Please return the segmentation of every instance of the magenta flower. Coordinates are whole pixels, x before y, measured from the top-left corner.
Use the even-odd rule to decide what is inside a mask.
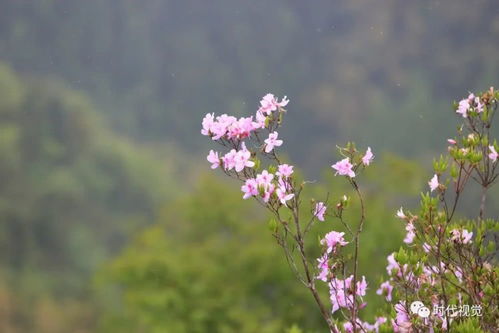
[[[270,153],[274,148],[274,147],[278,147],[282,145],[283,142],[284,141],[276,139],[278,138],[278,134],[275,130],[273,133],[270,133],[268,138],[263,141],[266,143],[265,150],[266,153]]]
[[[286,194],[286,188],[284,187],[278,187],[276,191],[276,194],[282,205],[287,206],[287,204],[286,202],[290,200],[294,197],[294,194],[292,193],[288,194],[287,192]]]
[[[439,184],[438,180],[438,176],[435,174],[432,178],[428,183],[431,191],[432,192],[436,189],[438,188]]]
[[[370,147],[369,146],[365,154],[362,158],[362,163],[368,167],[374,158],[374,154],[372,152]]]
[[[252,117],[247,117],[245,118],[243,117],[236,121],[233,121],[228,127],[228,134],[227,136],[232,139],[243,139],[249,136],[250,136],[251,132],[256,129],[255,125],[256,125],[253,121]]]
[[[405,307],[404,303],[400,302],[399,303],[395,305],[396,317],[397,318],[393,321],[392,319],[392,327],[395,333],[396,332],[408,332],[412,331],[410,329],[412,325],[410,321],[408,313]]]
[[[470,107],[470,103],[469,99],[464,99],[460,101],[457,109],[456,112],[457,113],[461,114],[463,118],[467,118],[467,113]]]
[[[243,197],[243,199],[247,199],[258,194],[258,185],[255,179],[247,179],[244,185],[242,185],[241,189],[244,194]]]
[[[318,263],[318,265],[317,267],[320,271],[319,276],[318,274],[317,279],[321,280],[325,282],[327,281],[327,278],[329,274],[329,265],[328,261],[329,259],[327,254],[324,254],[323,256],[317,259]]]
[[[406,219],[406,216],[404,212],[403,213],[403,209],[401,206],[400,209],[397,211],[396,216],[397,217],[401,219]]]
[[[319,242],[323,245],[325,244],[327,247],[327,253],[336,252],[336,247],[337,245],[341,246],[345,246],[349,243],[344,240],[344,232],[340,232],[332,231],[328,233],[327,233],[323,239]]]
[[[496,162],[498,158],[499,155],[498,154],[493,145],[490,145],[489,148],[490,152],[491,151],[488,156],[490,160],[493,160],[491,161]]]
[[[201,133],[206,136],[210,135],[211,129],[215,121],[214,118],[214,114],[209,114],[209,113],[203,118],[202,125],[203,129],[202,127]]]
[[[228,116],[227,114],[223,114],[219,116],[218,115],[215,122],[211,125],[210,130],[211,135],[213,140],[218,140],[227,134],[227,132],[234,122],[238,122],[236,118],[232,116]]]
[[[361,297],[366,295],[367,283],[365,277],[366,276],[363,276],[361,281],[358,281],[356,285],[356,294]]]
[[[348,176],[351,178],[355,177],[355,173],[352,169],[353,165],[350,162],[350,158],[346,158],[342,160],[331,166],[336,171],[335,175],[341,175]]]
[[[218,155],[218,152],[216,152],[212,150],[210,150],[209,154],[207,157],[208,162],[212,163],[211,168],[212,169],[216,169],[220,164],[220,159]]]
[[[471,241],[473,234],[473,232],[469,232],[468,230],[464,229],[463,230],[453,229],[451,232],[451,240],[455,241],[462,244],[467,244],[473,242]]]
[[[269,93],[264,96],[260,102],[260,109],[257,111],[263,112],[261,113],[269,115],[271,112],[276,110],[278,105],[277,100],[273,94]]]
[[[318,219],[320,221],[324,221],[324,215],[326,211],[326,205],[322,202],[318,202],[315,207],[314,214]]]
[[[481,102],[479,97],[475,97],[474,99],[475,107],[474,107],[476,112],[478,113],[482,113],[483,112],[484,104],[482,103]]]
[[[247,150],[242,150],[237,152],[234,158],[236,172],[240,172],[246,167],[252,167],[256,164],[252,161],[250,161],[251,153]]]
[[[287,164],[282,164],[278,166],[278,172],[276,172],[276,175],[280,177],[284,177],[286,178],[290,177],[293,172],[293,166],[291,166]]]
[[[235,149],[232,149],[230,152],[226,153],[222,159],[222,161],[224,165],[224,169],[229,171],[235,167],[236,166],[236,162],[235,160],[237,153]]]
[[[264,187],[264,192],[263,197],[262,197],[264,202],[268,202],[269,201],[271,196],[274,192],[275,188],[274,184],[271,183]]]
[[[265,114],[269,115],[272,111],[276,111],[278,107],[282,107],[286,106],[289,102],[289,100],[285,95],[281,102],[278,102],[276,98],[273,94],[269,93],[264,96],[260,102],[260,107],[258,111],[264,114]]]
[[[259,186],[263,186],[266,187],[271,184],[272,179],[273,181],[274,175],[270,173],[266,170],[263,170],[262,173],[257,175],[256,180]]]
[[[381,295],[385,294],[385,299],[389,302],[391,302],[392,298],[392,295],[393,287],[390,283],[390,281],[384,281],[380,286],[380,287],[376,292],[376,294]]]
[[[266,117],[261,111],[257,111],[256,116],[256,122],[253,123],[253,127],[256,129],[260,128],[264,128],[265,126]]]
[[[415,237],[415,228],[412,222],[408,222],[410,223],[407,223],[406,228],[407,233],[405,239],[402,241],[407,244],[411,244],[413,241]]]
[[[330,299],[332,306],[332,313],[336,312],[340,307],[347,308],[351,308],[354,303],[354,296],[351,292],[351,286],[353,278],[353,275],[352,275],[344,280],[342,280],[335,278],[328,284],[330,292]]]
[[[394,253],[393,253],[387,257],[388,263],[388,264],[386,267],[387,273],[390,275],[392,275],[392,271],[395,270],[398,272],[396,273],[400,272],[400,266],[396,261],[394,255]]]

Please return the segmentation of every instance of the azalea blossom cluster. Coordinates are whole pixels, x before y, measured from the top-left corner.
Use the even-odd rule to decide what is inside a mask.
[[[364,276],[363,276],[361,281],[356,281],[355,292],[352,283],[353,279],[353,275],[351,275],[344,279],[333,278],[328,284],[330,292],[330,298],[332,306],[332,312],[335,312],[341,308],[352,309],[354,306],[356,301],[355,298],[357,296],[361,298],[366,295],[367,283]]]
[[[476,96],[472,93],[470,93],[468,97],[460,101],[457,108],[456,113],[461,114],[463,118],[467,118],[470,112],[482,113],[484,110],[484,105],[480,99],[481,98]]]
[[[382,283],[376,293],[385,297],[387,302],[392,302],[394,299],[392,293],[394,289],[394,285],[398,286],[402,286],[407,290],[411,290],[414,294],[428,286],[434,287],[437,284],[439,272],[451,273],[442,263],[440,267],[434,266],[428,266],[418,263],[415,265],[415,269],[410,268],[407,263],[403,264],[399,263],[395,257],[400,255],[397,253],[393,253],[387,257],[388,263],[386,269],[390,279]],[[412,321],[418,317],[411,314],[406,304],[405,299],[394,304],[394,308],[397,316],[391,320],[392,330],[395,332],[409,332],[415,329]],[[426,327],[432,332],[434,328],[438,328],[446,330],[447,326],[447,318],[440,316],[433,318],[426,318],[425,323]],[[438,305],[440,301],[440,296],[435,294],[432,299],[435,305]]]
[[[246,179],[245,184],[241,186],[241,189],[244,194],[243,199],[260,196],[266,204],[268,203],[272,197],[275,197],[282,205],[287,206],[287,201],[291,200],[294,196],[292,185],[289,180],[293,172],[293,167],[287,164],[282,164],[278,166],[278,170],[275,175],[265,170],[258,174],[257,174],[255,178],[250,178]]]
[[[427,305],[446,307],[452,304],[485,304],[497,308],[496,286],[497,271],[490,263],[498,258],[493,241],[497,235],[492,232],[497,221],[484,219],[487,190],[499,179],[498,144],[491,137],[492,120],[498,106],[499,93],[492,88],[481,94],[471,94],[455,105],[455,112],[463,117],[463,125],[459,129],[456,137],[447,139],[449,156],[434,161],[434,174],[428,182],[429,192],[422,193],[420,210],[417,215],[400,208],[394,215],[403,222],[406,233],[403,241],[405,247],[387,256],[387,278],[375,291],[393,307],[395,317],[378,316],[373,324],[360,320],[359,311],[367,305],[364,299],[368,285],[365,276],[358,277],[359,236],[362,231],[365,218],[363,199],[357,180],[359,174],[372,163],[375,157],[370,147],[360,153],[351,142],[339,150],[342,158],[331,166],[335,175],[345,177],[359,200],[361,215],[355,229],[343,214],[350,200],[345,194],[336,205],[328,205],[328,200],[312,201],[308,223],[303,223],[300,194],[306,183],[297,183],[293,166],[282,162],[276,149],[283,146],[284,142],[278,132],[289,101],[286,96],[280,101],[272,94],[266,94],[261,100],[254,116],[238,118],[224,114],[217,116],[208,113],[203,119],[201,133],[225,147],[224,151],[210,150],[207,159],[213,169],[219,168],[227,175],[240,180],[243,199],[254,198],[272,212],[277,220],[268,224],[277,242],[283,249],[292,270],[312,294],[331,332],[377,332],[390,326],[393,332],[445,331],[450,329],[450,325],[462,319],[436,314],[419,318],[407,305],[416,300],[416,294]],[[471,179],[483,188],[478,221],[471,220],[455,222],[456,209],[465,186]],[[327,225],[329,216],[337,219],[344,228],[327,232],[319,242],[322,249],[316,268],[310,267],[305,241],[307,233],[318,221]],[[315,281],[324,281],[329,291],[329,305],[322,304]],[[499,320],[494,314],[480,318],[480,327],[491,330]],[[348,245],[352,248],[352,257],[343,255],[342,249]],[[341,324],[333,318],[339,314],[346,320]],[[296,267],[296,257],[302,262],[301,270]]]
[[[374,324],[371,324],[367,322],[364,322],[357,318],[356,323],[356,327],[360,328],[361,331],[370,332],[378,332],[381,325],[387,322],[387,318],[382,316],[378,317],[377,317]],[[344,331],[348,333],[352,333],[355,332],[354,327],[354,325],[349,321],[348,321],[343,324]]]
[[[254,168],[256,164],[258,151],[268,154],[272,153],[275,148],[283,145],[283,140],[278,138],[279,134],[276,130],[278,121],[285,110],[284,107],[290,102],[285,96],[280,102],[274,95],[269,93],[261,99],[260,106],[256,112],[255,116],[237,118],[223,114],[217,117],[213,114],[207,114],[202,121],[201,134],[210,137],[224,146],[231,149],[223,155],[211,149],[206,159],[211,163],[212,170],[221,166],[226,173],[234,171],[240,179],[244,179],[245,183],[241,187],[244,200],[253,197],[260,197],[266,204],[274,197],[282,204],[286,206],[288,201],[294,197],[290,180],[294,167],[287,164],[278,164],[278,171],[274,173],[264,170],[258,174]],[[254,142],[257,149],[253,151],[248,150],[246,142],[247,140]],[[262,130],[268,130],[267,138],[262,141],[260,137]]]
[[[290,102],[285,96],[279,103],[273,94],[267,94],[262,98],[260,107],[256,113],[255,118],[252,117],[254,116],[238,118],[225,114],[215,117],[214,114],[207,114],[202,121],[202,128],[201,133],[206,136],[210,136],[214,140],[218,140],[223,139],[227,140],[242,139],[249,137],[251,133],[266,126],[267,117],[271,115],[272,113],[285,107]]]
[[[456,105],[456,112],[462,115],[464,123],[459,129],[456,138],[447,139],[449,157],[441,157],[433,163],[435,173],[428,182],[430,193],[422,194],[421,209],[417,215],[400,208],[394,215],[405,223],[406,236],[403,240],[408,249],[403,248],[387,257],[388,264],[386,268],[389,278],[380,285],[376,293],[392,304],[397,316],[391,320],[393,332],[432,331],[448,331],[455,322],[464,320],[465,318],[446,316],[442,313],[432,313],[422,318],[410,310],[407,305],[416,300],[413,295],[419,295],[417,300],[429,306],[446,308],[451,305],[480,304],[497,309],[497,301],[494,283],[497,276],[490,263],[498,256],[492,241],[486,241],[496,236],[493,231],[497,221],[484,219],[486,192],[499,176],[497,149],[497,143],[490,138],[493,115],[497,110],[499,95],[493,88],[479,95],[471,94]],[[478,220],[453,222],[457,206],[465,186],[471,179],[483,188]],[[480,318],[480,327],[489,330],[496,327],[497,315],[490,315]]]

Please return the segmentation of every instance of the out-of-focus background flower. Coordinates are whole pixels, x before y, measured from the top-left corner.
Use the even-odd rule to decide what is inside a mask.
[[[499,8],[496,0],[385,1],[365,0],[321,1],[65,0],[22,1],[0,0],[0,332],[283,332],[295,324],[306,332],[325,331],[312,300],[292,276],[266,225],[265,212],[240,196],[239,184],[215,176],[205,159],[210,142],[200,135],[200,121],[206,113],[254,114],[261,96],[269,92],[291,98],[281,136],[290,161],[299,168],[306,179],[323,181],[324,186],[314,185],[309,196],[320,198],[327,190],[338,197],[347,190],[341,180],[333,179],[329,165],[336,160],[335,145],[352,139],[362,147],[371,146],[376,155],[374,166],[362,179],[369,203],[361,265],[369,280],[370,316],[383,301],[373,295],[383,274],[386,256],[401,245],[405,227],[393,217],[398,207],[415,208],[419,191],[426,191],[433,156],[445,151],[459,120],[452,109],[451,102],[499,83]],[[460,215],[476,216],[474,188],[469,191]],[[499,196],[497,190],[489,195],[487,215],[499,216]],[[331,221],[318,233],[334,228]]]

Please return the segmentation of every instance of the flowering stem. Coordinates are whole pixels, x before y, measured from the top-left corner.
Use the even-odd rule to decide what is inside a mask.
[[[359,243],[360,233],[362,232],[363,226],[365,219],[365,211],[363,199],[358,187],[357,183],[353,180],[350,181],[359,199],[361,207],[361,215],[359,225],[355,235],[355,244],[354,261],[353,284],[353,294],[356,295],[357,284],[358,264],[358,256],[360,244]],[[355,299],[352,310],[352,323],[355,333],[356,331],[357,305]]]
[[[482,187],[482,192],[480,208],[479,215],[479,220],[483,220],[483,218],[485,211],[485,206],[487,191],[487,187],[485,186]]]
[[[314,276],[310,273],[309,263],[307,260],[303,237],[300,225],[299,216],[299,191],[294,200],[293,208],[292,212],[293,214],[293,218],[296,228],[296,240],[300,254],[300,256],[304,271],[307,284],[306,285],[312,294],[320,310],[322,315],[332,333],[335,328],[333,323],[329,312],[326,308],[319,295],[316,288]]]

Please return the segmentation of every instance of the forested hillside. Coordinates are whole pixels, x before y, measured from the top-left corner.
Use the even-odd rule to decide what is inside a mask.
[[[499,50],[499,24],[497,3],[493,0],[467,1],[396,1],[354,0],[336,1],[333,7],[329,1],[315,1],[313,6],[301,1],[242,1],[218,0],[208,4],[198,0],[178,1],[61,1],[50,0],[37,2],[1,1],[0,24],[0,57],[22,72],[49,73],[63,78],[73,87],[87,91],[109,117],[114,128],[145,141],[172,140],[190,149],[202,147],[195,135],[200,117],[208,112],[253,112],[258,97],[268,91],[288,95],[295,104],[287,134],[306,130],[310,139],[306,145],[290,135],[293,156],[317,172],[330,152],[324,144],[336,139],[362,140],[409,157],[417,156],[445,146],[435,135],[437,124],[447,117],[448,103],[470,90],[488,89],[488,84],[497,83]],[[409,139],[417,136],[422,140],[416,145]],[[451,134],[452,127],[439,130]],[[383,136],[389,128],[392,138]],[[313,159],[303,159],[304,152]]]
[[[90,299],[88,293],[93,272],[106,259],[126,244],[132,232],[155,217],[157,204],[168,199],[173,181],[168,164],[155,158],[153,154],[106,130],[88,99],[81,94],[71,90],[59,81],[18,76],[3,62],[0,66],[0,180],[0,219],[1,305],[4,313],[0,320],[0,330],[4,332],[21,332],[32,331],[46,322],[56,326],[67,319],[58,319],[58,312],[67,313],[61,317],[87,317],[92,310],[86,304]],[[44,318],[47,310],[54,318]],[[55,332],[48,328],[44,332]]]

